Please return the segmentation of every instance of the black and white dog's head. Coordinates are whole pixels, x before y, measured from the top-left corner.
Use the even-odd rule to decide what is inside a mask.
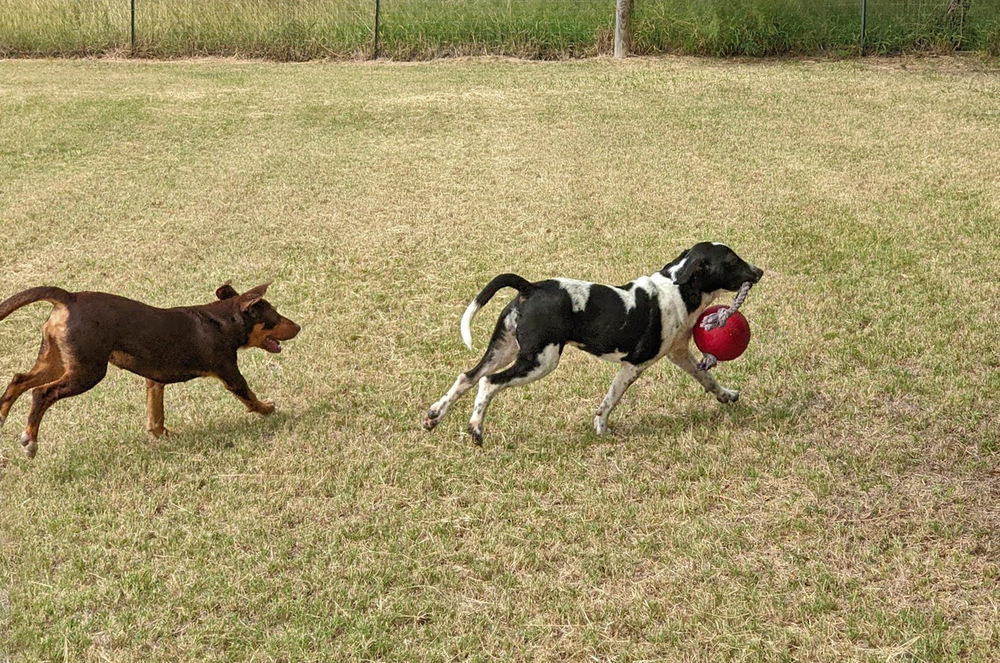
[[[673,261],[665,266],[661,272],[678,286],[689,310],[693,310],[700,306],[703,296],[724,291],[738,291],[744,282],[757,283],[763,275],[763,271],[739,257],[733,250],[726,245],[712,242],[701,242],[684,251]]]

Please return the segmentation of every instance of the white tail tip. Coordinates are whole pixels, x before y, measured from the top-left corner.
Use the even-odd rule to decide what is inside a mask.
[[[474,299],[467,308],[462,318],[460,328],[462,340],[469,349],[473,349],[471,331],[471,322],[480,307]]]

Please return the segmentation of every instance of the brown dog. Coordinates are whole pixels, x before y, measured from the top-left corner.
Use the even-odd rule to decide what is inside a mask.
[[[160,309],[126,298],[98,292],[71,293],[56,287],[39,287],[23,291],[0,303],[0,321],[22,306],[44,300],[55,306],[43,328],[43,338],[37,362],[29,372],[15,375],[0,400],[0,428],[18,396],[33,388],[32,404],[21,442],[29,458],[36,454],[38,429],[43,415],[56,401],[87,392],[104,378],[109,363],[147,378],[147,431],[156,438],[165,433],[163,405],[164,385],[206,376],[218,378],[250,411],[267,416],[275,410],[272,402],[260,399],[250,390],[237,365],[237,349],[257,346],[275,354],[281,350],[280,342],[296,337],[301,327],[278,313],[263,297],[269,284],[261,285],[240,295],[227,283],[215,291],[219,301],[197,306]]]

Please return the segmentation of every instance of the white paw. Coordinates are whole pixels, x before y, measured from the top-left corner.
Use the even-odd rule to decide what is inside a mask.
[[[608,429],[606,420],[599,416],[596,416],[594,420],[594,425],[595,431],[597,435],[603,435],[607,433]]]

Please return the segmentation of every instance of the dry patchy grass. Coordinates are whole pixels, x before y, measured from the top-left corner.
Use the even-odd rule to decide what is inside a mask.
[[[268,297],[304,329],[279,357],[248,351],[241,360],[252,387],[280,407],[268,420],[251,417],[218,385],[205,380],[167,388],[168,439],[150,443],[142,432],[142,380],[116,370],[92,393],[56,405],[43,423],[38,458],[30,463],[14,450],[28,400],[17,404],[1,441],[8,460],[0,478],[0,659],[23,660],[995,660],[999,647],[997,364],[1000,79],[979,61],[906,61],[905,65],[774,62],[753,65],[679,59],[616,61],[557,63],[468,60],[419,65],[0,61],[0,249],[5,295],[42,283],[111,291],[160,305],[205,302],[219,283],[275,281]],[[497,272],[513,270],[529,278],[562,275],[619,283],[655,269],[703,237],[725,241],[768,271],[745,307],[756,334],[746,356],[717,370],[722,383],[742,389],[740,405],[723,408],[667,363],[650,371],[626,396],[605,439],[594,436],[589,423],[615,369],[571,350],[555,375],[498,397],[487,421],[485,447],[472,448],[464,434],[467,398],[432,435],[418,428],[423,411],[475,357],[462,347],[456,326],[467,301]],[[40,304],[0,322],[0,374],[30,366],[46,310]],[[473,334],[482,348],[496,302],[478,318]]]

